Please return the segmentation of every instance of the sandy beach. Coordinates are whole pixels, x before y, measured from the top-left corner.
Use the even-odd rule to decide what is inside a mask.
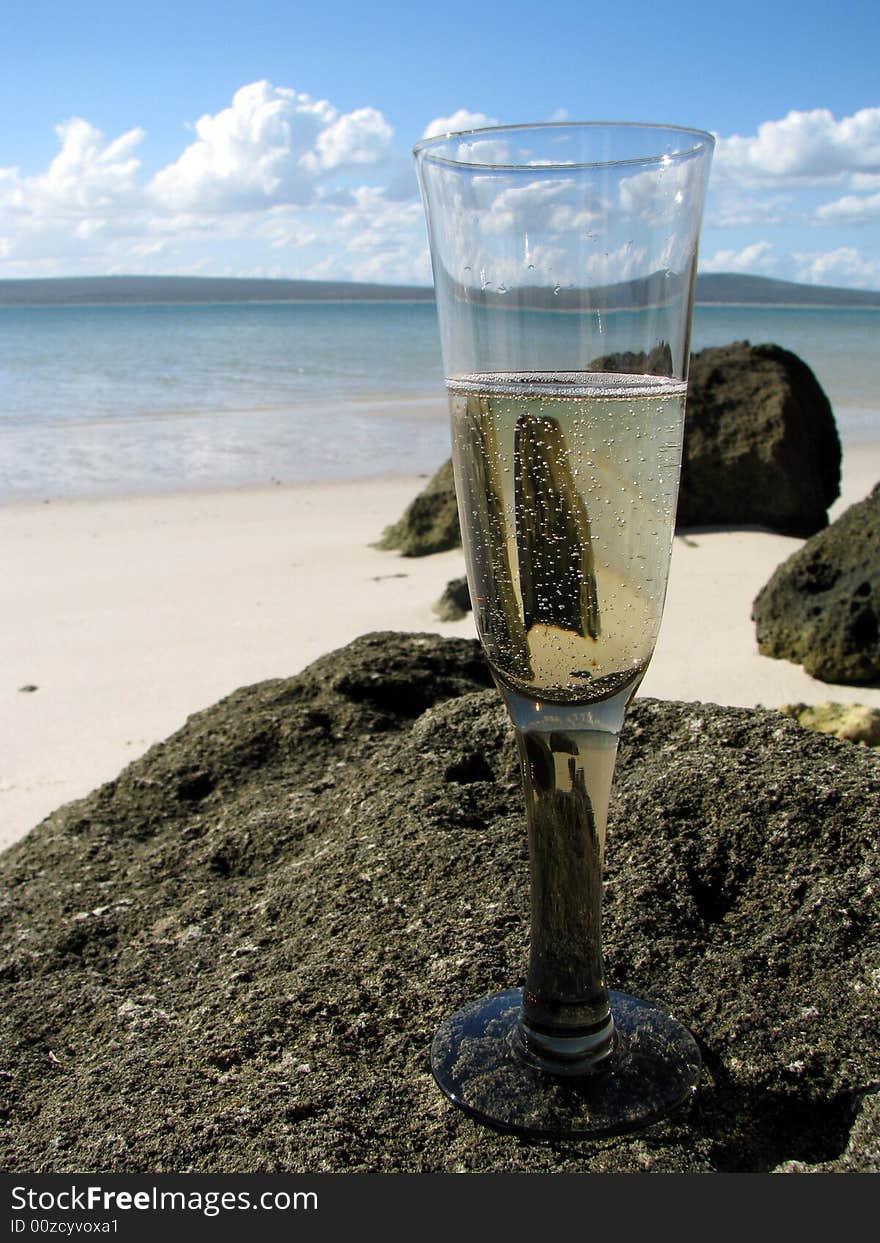
[[[411,560],[370,547],[425,483],[412,477],[327,484],[20,503],[0,507],[5,566],[0,595],[5,634],[0,659],[3,706],[0,716],[0,846],[20,838],[55,807],[86,794],[200,710],[242,685],[296,673],[318,656],[368,631],[390,629],[472,636],[473,619],[441,624],[431,609],[449,579],[464,573],[461,551]],[[834,686],[811,679],[799,666],[759,656],[750,615],[752,600],[774,570],[802,542],[759,530],[690,532],[675,539],[667,605],[658,648],[640,694],[744,706],[835,700],[880,706],[880,687]],[[845,449],[842,496],[831,511],[831,519],[868,493],[880,476],[880,443]]]

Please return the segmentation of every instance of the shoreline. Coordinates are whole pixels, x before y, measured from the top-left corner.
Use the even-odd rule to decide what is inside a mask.
[[[398,422],[442,429],[442,447],[430,463],[404,471],[365,469],[363,473],[350,474],[332,473],[310,478],[280,477],[260,472],[232,479],[190,480],[178,478],[162,483],[149,481],[133,486],[122,483],[98,489],[31,488],[9,491],[0,486],[0,514],[20,506],[118,501],[193,495],[214,495],[285,488],[342,487],[373,483],[391,483],[396,480],[430,478],[449,455],[446,399],[442,393],[403,393],[394,397],[366,394],[342,403],[341,408],[360,416],[378,417],[384,422]],[[842,490],[847,457],[880,450],[880,412],[864,406],[841,407],[859,415],[871,415],[873,419],[849,430],[845,439],[838,423],[842,457]],[[198,411],[156,411],[148,418],[163,421],[202,415]],[[237,408],[215,412],[220,417],[240,418],[251,411]],[[140,415],[114,421],[138,424]],[[259,413],[277,414],[281,411],[260,408]]]
[[[270,483],[111,496],[0,502],[8,569],[0,584],[6,639],[0,657],[4,749],[0,759],[0,848],[16,840],[57,807],[115,777],[125,765],[179,728],[188,716],[246,684],[297,674],[313,660],[371,630],[402,630],[474,637],[473,618],[442,624],[431,610],[449,580],[465,573],[462,550],[409,559],[371,546],[424,486],[425,474],[283,485]],[[750,615],[752,600],[771,574],[803,541],[755,529],[685,531],[675,537],[667,603],[657,649],[639,694],[660,698],[772,707],[788,702],[834,700],[880,706],[880,687],[834,686],[811,679],[799,666],[759,656]],[[830,510],[831,521],[880,481],[880,442],[850,446],[844,455],[841,497]]]
[[[0,514],[29,506],[78,505],[191,497],[215,497],[229,495],[271,493],[281,490],[331,489],[375,485],[415,484],[417,488],[443,464],[439,459],[432,467],[400,473],[390,470],[350,475],[335,475],[301,480],[264,477],[232,481],[200,482],[175,481],[162,486],[122,487],[96,491],[39,491],[11,494],[0,491]],[[877,428],[864,438],[841,440],[841,495],[829,508],[829,521],[834,521],[848,504],[863,497],[853,495],[861,488],[864,496],[880,478],[880,413]],[[869,458],[877,463],[873,483],[866,483],[874,468],[862,466]],[[426,397],[416,400],[416,406],[425,406],[435,398]],[[410,410],[409,399],[402,399],[401,404]],[[361,405],[371,408],[374,402],[366,401]]]
[[[26,508],[55,505],[72,507],[133,502],[146,502],[179,499],[208,499],[229,496],[273,494],[283,490],[301,492],[341,489],[363,485],[391,486],[404,483],[419,488],[431,473],[426,471],[400,475],[389,472],[360,476],[332,477],[302,481],[271,479],[235,482],[201,483],[195,485],[171,484],[163,488],[159,487],[100,492],[65,493],[24,495],[11,497],[0,494],[0,514]]]

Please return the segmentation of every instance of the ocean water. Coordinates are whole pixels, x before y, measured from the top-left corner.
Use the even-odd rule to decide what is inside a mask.
[[[286,483],[432,472],[450,453],[435,309],[431,303],[271,303],[262,304],[0,307],[0,500],[224,486],[281,481]],[[695,311],[693,349],[739,340],[772,341],[802,356],[829,394],[844,444],[880,439],[880,311],[846,309],[700,306]],[[556,316],[543,315],[540,330],[553,332]]]

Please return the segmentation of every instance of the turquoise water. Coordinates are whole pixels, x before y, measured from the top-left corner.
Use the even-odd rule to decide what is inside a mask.
[[[449,452],[435,309],[431,303],[262,304],[95,306],[0,308],[0,498],[77,495],[282,481],[293,482],[433,471]],[[695,314],[693,348],[739,340],[773,341],[799,354],[811,366],[830,397],[844,443],[880,439],[880,311],[842,309],[699,306]],[[552,332],[554,316],[542,316],[543,330]]]

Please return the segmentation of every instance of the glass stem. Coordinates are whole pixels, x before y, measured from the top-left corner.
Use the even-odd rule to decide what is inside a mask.
[[[627,703],[636,688],[632,684],[616,695],[588,706],[533,704],[504,688],[503,692],[514,721],[524,779],[531,874],[531,940],[529,966],[515,1048],[524,1059],[548,1071],[577,1074],[600,1067],[615,1049],[615,1033],[604,976],[601,930],[602,873],[607,816],[619,735]]]

